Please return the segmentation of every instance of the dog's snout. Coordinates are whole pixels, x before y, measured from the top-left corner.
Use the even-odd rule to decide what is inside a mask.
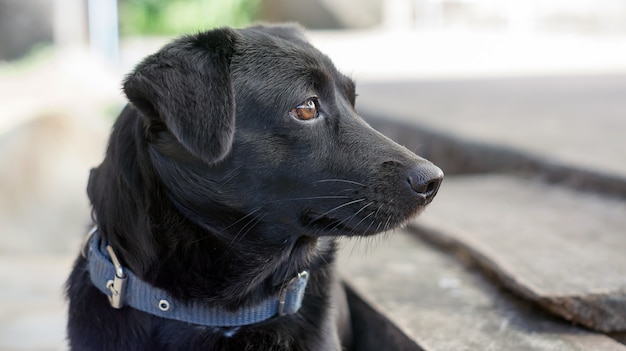
[[[407,180],[412,190],[423,198],[425,202],[425,205],[430,203],[438,192],[441,183],[444,175],[442,170],[433,164],[427,164],[425,165],[420,165],[414,168],[409,172]]]

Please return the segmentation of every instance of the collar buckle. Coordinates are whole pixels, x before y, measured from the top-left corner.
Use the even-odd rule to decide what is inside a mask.
[[[281,289],[279,297],[279,302],[277,314],[279,316],[283,316],[287,314],[287,311],[285,311],[285,307],[287,298],[288,290],[294,289],[294,285],[298,285],[306,287],[307,282],[309,273],[305,270],[306,271],[299,272],[297,276],[290,280],[288,284],[287,284]],[[301,294],[305,293],[302,289]],[[293,311],[290,313],[294,313]]]
[[[107,245],[106,248],[113,262],[115,269],[115,275],[113,280],[108,280],[106,284],[107,289],[110,291],[111,295],[108,295],[108,299],[111,306],[116,309],[121,309],[124,305],[124,299],[126,291],[126,285],[128,277],[124,272],[123,268],[111,246]]]

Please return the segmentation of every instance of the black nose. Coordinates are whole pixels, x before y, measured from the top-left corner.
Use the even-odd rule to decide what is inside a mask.
[[[435,165],[428,163],[430,164],[420,165],[409,172],[407,180],[412,190],[423,198],[425,205],[429,204],[433,199],[437,193],[444,176],[443,171]]]

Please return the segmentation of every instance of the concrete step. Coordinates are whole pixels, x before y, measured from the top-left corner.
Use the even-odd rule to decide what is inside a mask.
[[[398,231],[371,239],[357,239],[347,242],[341,253],[339,263],[342,275],[358,298],[352,297],[352,308],[356,317],[357,351],[396,350],[457,351],[461,350],[508,351],[626,351],[626,346],[605,335],[574,326],[547,313],[539,307],[508,292],[475,270],[464,267],[452,256],[431,247],[407,231]]]
[[[536,181],[501,175],[484,175],[480,176],[447,177],[436,199],[415,226],[416,231],[425,238],[477,263],[519,296],[529,299],[568,320],[602,332],[625,332],[626,326],[626,200],[608,198]]]

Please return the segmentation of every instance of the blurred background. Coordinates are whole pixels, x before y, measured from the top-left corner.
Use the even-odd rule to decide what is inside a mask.
[[[121,93],[121,79],[138,61],[177,35],[220,26],[243,26],[256,22],[298,22],[308,29],[311,41],[331,58],[342,71],[356,79],[361,88],[359,102],[383,114],[413,116],[429,127],[452,130],[462,136],[528,149],[537,155],[551,155],[563,162],[584,162],[583,166],[621,176],[626,173],[624,93],[626,66],[626,1],[616,0],[171,0],[0,0],[0,276],[4,281],[0,296],[0,350],[64,350],[64,309],[62,285],[90,219],[85,190],[89,169],[101,162],[109,129],[125,101]],[[541,106],[552,107],[549,93],[527,101],[524,95],[542,85],[565,105],[576,102],[572,115],[577,118],[570,132],[563,133],[563,115],[541,114]],[[512,95],[503,96],[499,88],[487,92],[477,100],[467,101],[468,94],[492,81],[506,81]],[[445,88],[436,97],[425,92],[416,97],[414,84],[436,84],[458,82],[465,89]],[[597,88],[590,105],[584,105],[587,94],[559,95],[559,90],[590,84]],[[507,120],[505,114],[516,109],[527,111],[531,120]],[[389,96],[403,97],[403,103],[393,104],[384,101]],[[582,157],[580,150],[597,150],[597,156]],[[420,96],[425,106],[438,105],[434,110],[420,110]],[[537,108],[528,111],[528,102]]]

